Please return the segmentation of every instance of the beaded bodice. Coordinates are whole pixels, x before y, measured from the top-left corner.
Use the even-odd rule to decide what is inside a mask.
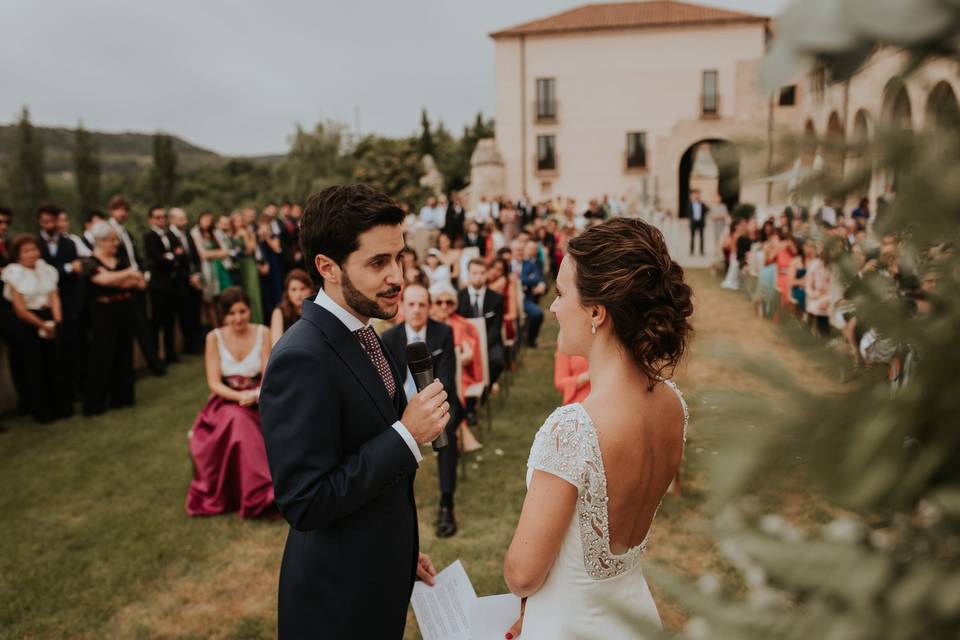
[[[584,568],[590,577],[597,580],[615,577],[637,566],[647,544],[649,533],[641,543],[622,554],[614,554],[610,549],[607,480],[595,425],[581,404],[576,403],[558,408],[547,419],[536,435],[528,461],[528,469],[540,469],[565,480],[576,487],[578,492],[576,514],[583,553]],[[685,442],[688,420],[687,406],[675,384],[669,380],[664,382],[677,393],[683,408],[684,418],[683,433]]]

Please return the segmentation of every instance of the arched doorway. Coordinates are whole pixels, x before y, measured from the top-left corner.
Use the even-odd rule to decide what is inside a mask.
[[[690,145],[681,156],[678,171],[678,217],[687,217],[689,194],[692,189],[699,189],[702,199],[708,206],[714,205],[719,199],[731,211],[739,203],[740,191],[740,155],[736,145],[724,139],[715,138],[700,140]]]
[[[896,78],[888,83],[884,93],[882,117],[893,132],[909,132],[913,131],[912,108],[906,87],[902,81]],[[887,170],[884,181],[886,186],[885,191],[896,193],[900,178],[898,170]]]
[[[955,129],[960,127],[960,107],[956,96],[950,84],[945,81],[940,81],[933,89],[929,95],[926,108],[926,120],[928,128],[947,129]]]
[[[825,158],[826,169],[835,177],[839,178],[843,175],[844,155],[844,132],[843,125],[837,112],[833,111],[829,116],[826,133]]]
[[[854,116],[851,137],[851,143],[847,151],[847,167],[858,179],[856,185],[858,193],[852,195],[858,200],[863,197],[867,197],[872,180],[873,168],[871,159],[866,147],[869,141],[869,114],[861,108]]]
[[[805,168],[809,168],[813,167],[817,153],[818,145],[817,134],[815,126],[812,120],[808,119],[805,124],[803,134],[800,142],[801,166]]]

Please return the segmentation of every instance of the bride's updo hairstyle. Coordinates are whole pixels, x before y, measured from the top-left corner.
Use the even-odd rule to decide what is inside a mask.
[[[582,306],[603,305],[612,320],[615,334],[653,387],[666,370],[671,376],[684,352],[693,328],[688,320],[692,313],[691,289],[684,281],[682,268],[670,258],[663,236],[658,229],[638,219],[615,218],[588,230],[568,242],[567,253],[575,262],[575,281]]]

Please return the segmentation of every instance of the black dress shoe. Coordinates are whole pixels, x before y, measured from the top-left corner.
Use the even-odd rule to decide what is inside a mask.
[[[453,514],[453,510],[449,507],[441,507],[439,511],[437,529],[436,534],[438,538],[445,538],[453,536],[457,533],[457,526]]]

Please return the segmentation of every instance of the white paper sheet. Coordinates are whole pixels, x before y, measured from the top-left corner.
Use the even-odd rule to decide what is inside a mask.
[[[510,593],[478,598],[462,564],[457,560],[436,575],[434,588],[419,582],[415,583],[411,601],[423,640],[500,640],[519,615],[520,599]]]

